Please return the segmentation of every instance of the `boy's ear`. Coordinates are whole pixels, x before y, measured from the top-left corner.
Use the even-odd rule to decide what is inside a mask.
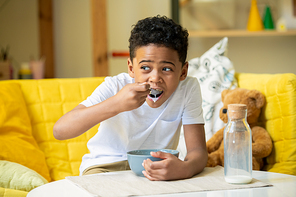
[[[127,61],[128,67],[128,72],[130,76],[130,77],[134,78],[134,74],[132,62],[130,58],[129,57]]]
[[[187,62],[183,65],[180,78],[180,81],[182,81],[186,79],[188,70],[188,62]]]

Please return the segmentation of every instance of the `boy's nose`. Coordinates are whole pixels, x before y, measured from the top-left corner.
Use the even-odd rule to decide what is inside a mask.
[[[161,77],[158,72],[154,71],[156,72],[152,72],[150,77],[149,80],[151,83],[158,83],[162,81]]]

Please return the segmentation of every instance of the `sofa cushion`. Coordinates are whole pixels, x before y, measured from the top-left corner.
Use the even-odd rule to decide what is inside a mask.
[[[0,178],[1,176],[0,183],[0,187],[26,191],[28,192],[33,189],[46,183],[48,183],[48,181],[36,172],[20,164],[3,160],[0,160]]]
[[[88,131],[80,136],[72,139],[60,141],[55,139],[53,135],[53,127],[56,121],[64,114],[72,109],[89,96],[99,84],[103,82],[104,78],[102,77],[95,78],[63,79],[24,80],[19,82],[27,105],[29,116],[31,120],[33,136],[34,136],[40,148],[45,154],[47,164],[53,181],[63,179],[67,176],[74,176],[79,175],[79,169],[83,155],[89,152],[86,145],[88,141],[97,131],[98,125]]]
[[[262,92],[266,98],[266,104],[264,107],[260,117],[262,124],[269,133],[273,141],[274,147],[271,155],[267,157],[266,161],[265,170],[281,173],[296,175],[296,103],[296,74],[245,74],[236,74],[239,87],[249,89],[256,89]]]
[[[26,105],[20,87],[20,85],[14,82],[1,82],[0,89],[0,156],[0,160],[5,160],[18,163],[23,165],[29,168],[34,170],[48,180],[50,180],[49,172],[45,161],[45,157],[43,152],[39,149],[38,145],[32,135],[32,131],[31,124],[28,114]]]

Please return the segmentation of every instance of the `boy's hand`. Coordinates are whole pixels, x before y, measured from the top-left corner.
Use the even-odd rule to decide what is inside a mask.
[[[146,99],[148,94],[149,94],[150,90],[149,91],[150,85],[146,82],[142,83],[137,83],[129,84],[123,87],[116,95],[119,100],[117,101],[119,102],[121,111],[129,111],[135,109],[139,107],[144,103]]]
[[[150,180],[152,181],[171,180],[179,179],[187,177],[182,169],[183,161],[182,161],[175,156],[169,153],[159,151],[157,152],[151,152],[151,156],[163,159],[164,160],[158,161],[154,161],[154,162],[149,159],[145,160],[142,165],[145,169],[145,171],[143,171],[144,176]]]

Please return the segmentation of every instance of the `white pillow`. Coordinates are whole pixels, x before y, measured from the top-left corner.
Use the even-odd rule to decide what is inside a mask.
[[[226,89],[232,89],[237,87],[237,82],[234,77],[235,71],[232,62],[226,57],[224,55],[227,49],[228,42],[228,38],[226,37],[217,43],[211,48],[207,51],[199,58],[195,58],[189,61],[189,65],[188,74],[190,76],[196,77],[200,83],[203,101],[202,105],[203,107],[205,123],[206,138],[207,140],[211,138],[213,134],[224,126],[224,123],[220,120],[219,115],[219,110],[223,105],[221,101],[221,92]]]
[[[196,58],[189,60],[188,76],[192,76],[197,78],[200,84],[203,102],[202,104],[205,122],[205,126],[206,140],[209,140],[213,135],[216,132],[220,129],[225,125],[219,116],[219,112],[223,104],[221,100],[221,92],[225,89],[233,89],[237,87],[237,82],[234,77],[235,71],[232,62],[224,55],[227,49],[228,42],[228,38],[226,37],[217,43],[211,48],[203,54],[200,58]],[[183,129],[182,127],[179,143],[177,150],[179,150],[180,154],[179,158],[184,159],[186,155],[186,147],[184,137]]]

